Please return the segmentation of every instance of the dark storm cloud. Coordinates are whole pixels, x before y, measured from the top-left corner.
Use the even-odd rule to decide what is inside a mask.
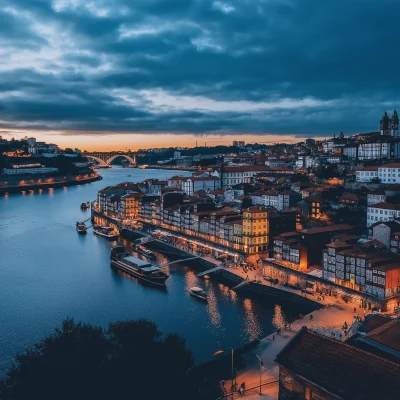
[[[342,130],[349,132],[376,130],[381,112],[399,105],[399,81],[397,67],[400,61],[397,30],[400,2],[393,0],[338,0],[330,2],[311,0],[234,0],[228,1],[178,0],[94,0],[89,2],[84,0],[14,0],[0,4],[0,76],[0,126],[11,128],[63,129],[70,134],[90,131],[203,133],[210,132],[276,133],[306,135],[323,135]]]

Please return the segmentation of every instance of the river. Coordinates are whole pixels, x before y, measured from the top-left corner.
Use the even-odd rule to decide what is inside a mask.
[[[142,318],[153,320],[163,333],[177,332],[187,340],[187,346],[194,352],[196,363],[208,361],[216,350],[233,346],[237,348],[255,339],[271,333],[274,328],[272,322],[275,312],[285,312],[289,320],[295,318],[302,309],[282,309],[273,302],[253,300],[240,296],[223,285],[212,281],[196,278],[195,271],[184,265],[171,267],[166,292],[146,286],[109,267],[109,242],[90,233],[82,237],[75,232],[75,221],[89,218],[90,212],[80,211],[80,205],[83,201],[94,200],[101,188],[124,181],[138,182],[148,178],[163,179],[167,176],[191,173],[157,170],[113,168],[99,171],[104,180],[82,185],[0,197],[0,377],[4,375],[14,356],[52,332],[67,316],[79,321],[105,326],[118,320]],[[206,287],[210,298],[209,304],[205,304],[190,296],[186,289],[196,285]]]

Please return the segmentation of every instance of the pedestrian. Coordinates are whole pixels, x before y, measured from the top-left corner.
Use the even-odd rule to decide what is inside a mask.
[[[339,336],[340,337],[340,341],[342,341],[342,333],[340,333]]]
[[[273,333],[272,338],[273,342],[275,339],[275,335]]]
[[[310,320],[313,320],[313,316],[314,315],[310,314]]]
[[[354,312],[356,315],[356,307],[354,307]]]

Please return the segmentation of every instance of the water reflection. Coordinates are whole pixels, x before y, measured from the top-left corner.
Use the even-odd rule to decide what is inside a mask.
[[[259,320],[254,310],[253,304],[252,300],[246,298],[243,302],[243,307],[245,311],[244,318],[245,316],[245,322],[244,327],[248,337],[252,341],[260,337],[262,333],[262,328]]]
[[[215,327],[220,328],[221,326],[221,315],[219,311],[217,306],[218,302],[216,294],[216,292],[212,286],[210,285],[208,288],[208,300],[207,309],[210,319],[211,322]]]
[[[288,321],[287,320],[281,306],[279,305],[275,305],[274,309],[274,313],[272,321],[273,325],[278,329],[284,329],[284,328]]]

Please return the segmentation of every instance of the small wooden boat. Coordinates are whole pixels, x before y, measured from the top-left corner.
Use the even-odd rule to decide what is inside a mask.
[[[189,291],[190,295],[204,301],[208,301],[207,294],[202,288],[198,287],[193,287],[189,289]]]
[[[76,229],[78,233],[78,234],[83,235],[85,235],[87,232],[87,228],[84,222],[76,222]]]
[[[88,210],[90,207],[90,202],[88,201],[86,202],[81,203],[81,209],[84,210]]]

